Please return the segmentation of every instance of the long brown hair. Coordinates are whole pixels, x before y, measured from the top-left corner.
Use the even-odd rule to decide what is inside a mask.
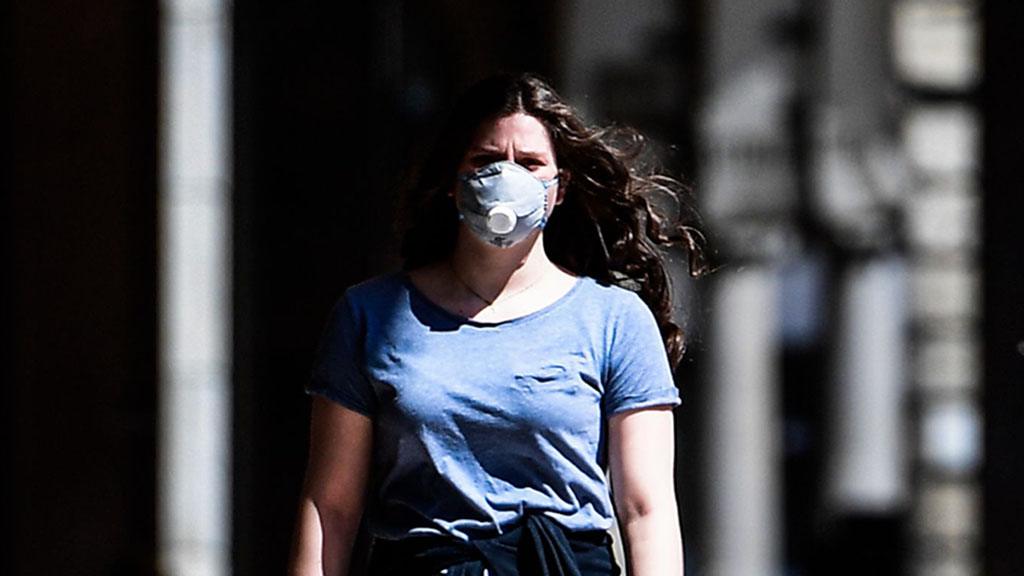
[[[661,249],[679,246],[687,251],[690,276],[697,277],[707,273],[699,215],[693,205],[690,190],[677,179],[661,174],[644,163],[645,141],[641,134],[627,127],[591,127],[544,81],[533,74],[500,74],[476,83],[459,100],[438,142],[403,195],[398,220],[404,270],[409,270],[447,258],[454,251],[459,215],[447,192],[455,182],[457,168],[476,130],[483,123],[522,111],[542,121],[551,136],[559,172],[569,174],[563,202],[552,214],[544,230],[545,249],[551,260],[578,274],[635,290],[655,315],[673,369],[681,361],[685,348],[684,333],[672,319],[672,289]]]

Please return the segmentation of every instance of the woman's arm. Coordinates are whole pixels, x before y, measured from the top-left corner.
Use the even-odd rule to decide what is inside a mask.
[[[372,447],[372,422],[368,417],[318,396],[314,396],[312,412],[309,459],[299,507],[289,568],[290,576],[347,576],[352,548],[362,515]]]
[[[628,575],[633,576],[681,576],[683,572],[683,554],[674,485],[674,435],[673,414],[670,408],[630,410],[613,415],[609,423],[609,463],[613,493],[620,531],[623,535]]]

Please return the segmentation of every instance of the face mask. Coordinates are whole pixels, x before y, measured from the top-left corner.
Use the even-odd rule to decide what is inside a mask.
[[[523,240],[536,228],[543,229],[547,220],[547,189],[557,183],[557,177],[547,181],[540,180],[527,169],[511,161],[499,161],[482,167],[475,171],[459,176],[456,196],[459,219],[465,222],[470,230],[483,240],[499,247],[509,247]]]

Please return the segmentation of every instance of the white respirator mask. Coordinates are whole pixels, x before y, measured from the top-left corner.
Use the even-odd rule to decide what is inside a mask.
[[[547,221],[547,189],[558,182],[557,177],[545,181],[538,178],[525,167],[510,161],[505,160],[486,165],[472,172],[459,175],[456,194],[456,204],[460,220],[465,222],[470,230],[483,240],[497,247],[509,247],[525,239],[536,228],[542,230]]]

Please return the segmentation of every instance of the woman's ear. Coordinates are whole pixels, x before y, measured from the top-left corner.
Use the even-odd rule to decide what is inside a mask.
[[[569,183],[571,179],[571,173],[567,170],[561,169],[558,173],[558,188],[555,201],[555,205],[560,204],[563,200]]]

